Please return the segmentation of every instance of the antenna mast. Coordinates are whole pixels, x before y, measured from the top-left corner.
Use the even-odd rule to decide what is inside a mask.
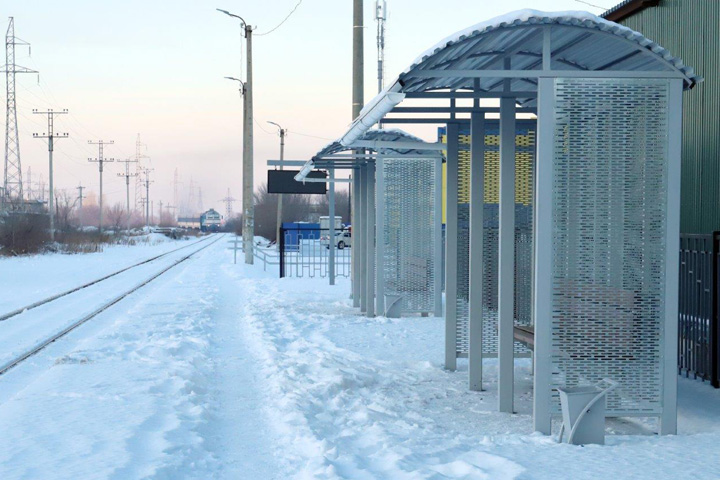
[[[387,19],[387,5],[386,0],[376,0],[375,13],[375,17],[377,24],[377,39],[378,71],[377,75],[378,83],[378,93],[384,89],[384,61],[385,39],[385,23]]]

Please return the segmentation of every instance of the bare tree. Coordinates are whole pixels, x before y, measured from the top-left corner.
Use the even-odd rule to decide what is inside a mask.
[[[128,213],[124,206],[120,203],[117,203],[105,211],[105,216],[107,217],[108,225],[115,231],[119,231],[127,226],[128,217]]]

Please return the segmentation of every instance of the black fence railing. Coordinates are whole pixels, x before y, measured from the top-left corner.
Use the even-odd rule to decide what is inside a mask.
[[[330,248],[334,248],[335,258],[335,277],[350,277],[352,238],[349,230],[336,230],[334,242],[329,239],[329,229],[316,228],[311,224],[305,227],[281,228],[279,245],[280,257],[280,277],[327,277],[329,273],[329,260]]]
[[[718,278],[718,263],[720,252],[720,231],[709,234],[681,234],[679,294],[678,368],[681,374],[708,381],[716,388],[720,387],[720,343],[718,339],[718,308],[720,300],[720,282]]]

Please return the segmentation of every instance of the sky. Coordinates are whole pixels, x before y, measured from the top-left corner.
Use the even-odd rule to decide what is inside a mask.
[[[277,29],[267,35],[297,4],[299,0],[122,0],[64,0],[4,0],[0,5],[0,29],[7,30],[7,17],[15,17],[15,36],[32,44],[30,48],[17,46],[16,63],[41,73],[17,75],[17,106],[23,176],[31,167],[33,184],[48,176],[47,143],[31,136],[47,131],[47,118],[31,111],[68,108],[69,114],[57,117],[54,131],[69,133],[69,138],[55,141],[55,187],[75,193],[79,183],[96,193],[99,183],[98,165],[87,160],[98,156],[97,147],[87,141],[115,141],[105,149],[105,156],[120,160],[135,156],[138,133],[152,173],[151,197],[157,210],[159,203],[174,204],[173,179],[176,168],[180,179],[179,197],[186,198],[190,183],[202,189],[203,207],[225,210],[222,200],[229,190],[233,198],[241,198],[242,172],[242,101],[236,84],[224,76],[244,77],[244,55],[239,22],[215,10],[220,7],[241,16],[255,28],[253,43],[254,97],[254,184],[266,181],[267,160],[279,157],[279,138],[271,120],[288,129],[285,159],[305,160],[343,133],[351,120],[352,0],[302,0],[295,12]],[[452,33],[489,18],[522,8],[545,10],[586,10],[599,15],[617,1],[590,1],[599,8],[574,0],[505,0],[500,2],[460,0],[387,0],[386,49],[386,76],[389,81],[411,63],[417,55]],[[365,102],[377,94],[374,0],[365,0]],[[124,164],[106,164],[103,189],[107,203],[125,202]],[[408,131],[428,138],[428,129],[416,131],[410,125]]]

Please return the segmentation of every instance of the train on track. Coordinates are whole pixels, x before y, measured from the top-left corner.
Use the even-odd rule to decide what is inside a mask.
[[[216,232],[220,231],[223,225],[223,216],[213,209],[210,209],[202,214],[200,217],[200,227],[201,231],[206,232]]]

